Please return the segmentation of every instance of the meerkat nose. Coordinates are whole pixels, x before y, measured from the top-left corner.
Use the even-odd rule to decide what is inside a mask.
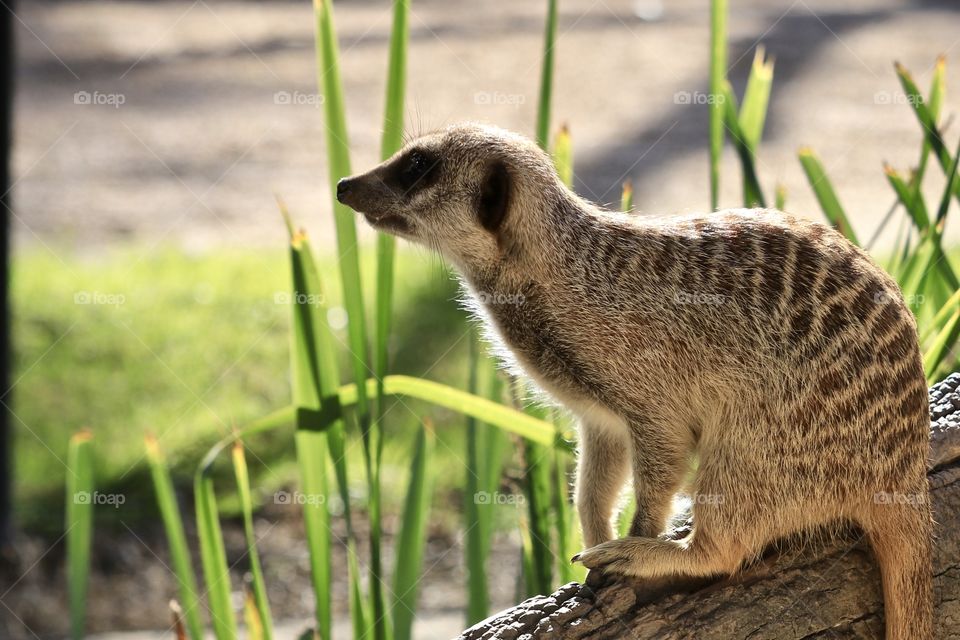
[[[343,178],[338,181],[337,188],[337,200],[342,203],[346,204],[344,201],[344,197],[350,193],[351,187],[351,182],[350,178]]]

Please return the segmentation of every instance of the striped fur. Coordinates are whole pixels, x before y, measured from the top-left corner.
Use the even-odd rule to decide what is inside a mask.
[[[734,572],[776,538],[838,522],[854,522],[867,533],[882,569],[888,639],[919,639],[931,637],[930,518],[926,478],[930,419],[915,322],[896,284],[861,251],[830,228],[773,210],[735,210],[676,216],[629,216],[600,210],[566,189],[557,179],[548,158],[527,140],[491,127],[464,124],[417,140],[384,165],[352,180],[354,205],[376,226],[381,218],[402,219],[397,234],[434,247],[455,263],[496,348],[508,364],[581,419],[581,441],[576,497],[588,549],[575,558],[588,567],[637,576],[701,576]],[[478,224],[477,197],[491,162],[507,166],[506,214],[493,230]],[[673,496],[688,476],[693,459],[698,461],[693,483],[694,532],[680,543],[661,539]],[[429,186],[399,191],[388,182],[411,148],[428,149],[441,163]],[[638,507],[628,538],[614,540],[611,525],[617,494],[631,477]]]

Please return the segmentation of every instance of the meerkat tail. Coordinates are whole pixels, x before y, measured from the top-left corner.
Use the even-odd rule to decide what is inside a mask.
[[[865,529],[880,568],[885,608],[886,630],[886,640],[926,640],[932,637],[932,585],[931,564],[932,542],[930,534],[931,520],[929,505],[923,504],[885,504],[876,506],[874,511],[883,511]]]

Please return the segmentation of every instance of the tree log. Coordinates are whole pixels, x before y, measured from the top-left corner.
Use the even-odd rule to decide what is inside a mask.
[[[883,637],[883,602],[879,571],[864,537],[852,528],[842,535],[807,535],[779,543],[737,576],[720,580],[651,584],[647,581],[590,574],[584,584],[569,583],[548,596],[537,596],[495,615],[463,632],[459,640],[599,639],[790,639],[843,638],[874,639]],[[960,638],[960,391],[960,374],[954,374],[930,390],[932,426],[929,483],[936,528],[933,561],[936,638]],[[668,537],[680,538],[690,529],[688,519],[673,527]]]

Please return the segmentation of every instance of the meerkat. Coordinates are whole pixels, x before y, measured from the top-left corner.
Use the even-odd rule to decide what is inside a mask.
[[[768,209],[744,209],[676,216],[628,215],[602,210],[577,196],[560,182],[549,157],[528,139],[494,127],[466,123],[418,138],[372,171],[339,181],[337,199],[361,213],[373,227],[437,250],[455,266],[501,356],[580,420],[575,495],[586,549],[573,558],[590,569],[640,577],[701,577],[733,574],[774,540],[839,522],[854,523],[865,531],[881,569],[887,640],[922,640],[932,636],[931,523],[926,477],[930,416],[915,321],[895,282],[861,250],[827,226]],[[693,469],[691,534],[679,542],[662,538],[675,495]],[[619,494],[630,478],[637,507],[627,538],[614,539],[612,521]]]

